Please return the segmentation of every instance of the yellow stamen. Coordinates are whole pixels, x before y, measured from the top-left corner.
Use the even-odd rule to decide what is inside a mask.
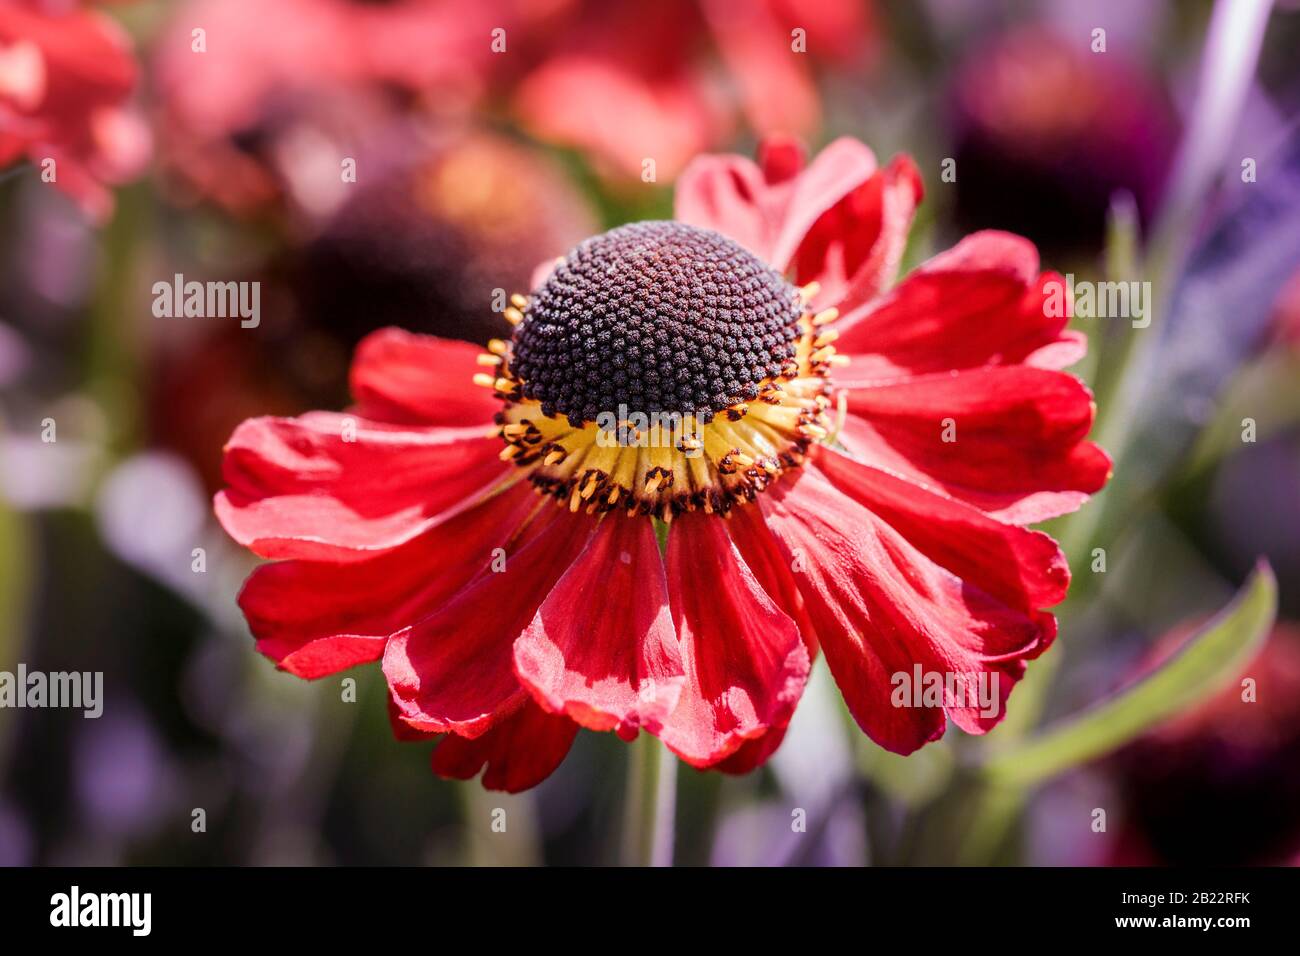
[[[500,457],[529,472],[535,487],[575,513],[580,509],[592,514],[617,509],[632,515],[650,513],[667,522],[684,510],[726,515],[736,506],[752,500],[787,470],[802,464],[810,443],[822,441],[841,428],[845,409],[842,396],[837,422],[830,419],[834,412],[826,377],[828,367],[848,360],[833,347],[839,333],[825,326],[839,316],[834,308],[801,316],[793,356],[778,375],[758,383],[754,398],[718,410],[707,424],[687,414],[664,426],[652,421],[649,428],[623,421],[615,431],[603,431],[592,421],[575,427],[563,416],[546,416],[537,400],[523,398],[524,385],[511,369],[511,343],[493,339],[479,363],[499,369],[496,377],[477,373],[475,383],[492,386],[505,402],[496,431],[507,444]],[[504,315],[513,322],[521,321],[528,300],[516,295]],[[806,301],[819,293],[815,282],[800,290]]]

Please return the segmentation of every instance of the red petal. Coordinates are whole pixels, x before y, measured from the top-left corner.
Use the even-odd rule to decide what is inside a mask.
[[[361,559],[402,544],[479,500],[513,470],[498,459],[501,443],[478,427],[458,429],[402,430],[346,415],[315,412],[294,419],[258,418],[242,423],[226,445],[223,473],[229,486],[214,501],[218,519],[234,539],[263,557],[345,561]]]
[[[1023,364],[1041,368],[1059,370],[1067,368],[1081,360],[1087,353],[1087,339],[1084,333],[1072,330],[1066,330],[1061,332],[1057,339],[1037,348],[1023,359]]]
[[[843,136],[826,146],[793,183],[793,191],[771,253],[770,263],[780,271],[785,271],[815,223],[829,210],[857,188],[869,180],[876,171],[876,160],[871,150],[860,142]]]
[[[769,730],[760,737],[747,740],[733,753],[710,768],[727,774],[738,775],[748,774],[763,765],[775,752],[783,741],[787,727],[777,727]]]
[[[469,780],[486,766],[481,785],[490,790],[501,790],[513,793],[531,788],[549,776],[566,757],[579,727],[566,717],[548,714],[529,699],[519,709],[480,737],[469,739],[452,735],[445,736],[433,751],[432,768],[435,773],[446,778]]]
[[[760,499],[767,518],[793,565],[829,665],[851,712],[863,730],[884,748],[906,754],[944,733],[944,710],[962,728],[980,734],[1003,716],[1005,699],[1024,670],[1024,660],[1042,652],[1054,633],[1050,616],[1030,616],[1011,609],[935,565],[891,527],[841,493],[814,472],[806,470],[794,482],[778,484]],[[998,675],[998,698],[988,715],[964,702],[949,701],[947,707],[892,706],[895,674],[911,674],[918,664],[925,675]]]
[[[847,385],[885,380],[907,375],[1025,362],[1037,354],[1034,364],[1060,368],[1080,358],[1081,335],[1064,332],[1069,308],[1052,309],[1056,287],[1065,288],[1060,277],[1052,273],[1038,274],[1038,255],[1031,242],[999,231],[972,234],[951,249],[915,269],[885,298],[868,303],[839,322],[838,350],[852,357],[852,362],[836,379]]]
[[[755,576],[762,588],[783,612],[795,622],[811,657],[815,657],[817,646],[816,634],[796,581],[778,543],[767,526],[759,508],[734,508],[727,521],[727,529],[744,563]]]
[[[314,640],[300,648],[288,647],[276,642],[257,641],[257,649],[278,664],[283,669],[305,679],[316,679],[363,664],[380,660],[388,636],[328,635]]]
[[[1095,409],[1088,388],[1069,374],[1037,368],[1014,366],[975,369],[953,374],[935,374],[847,390],[849,415],[838,437],[855,458],[931,486],[1012,524],[1026,524],[1071,511],[1104,485],[1110,473],[1110,460],[1100,448],[1084,439],[1091,426]]]
[[[877,172],[821,216],[802,242],[795,258],[795,277],[800,286],[816,280],[821,289],[811,303],[814,310],[834,305],[845,315],[861,303],[875,298],[894,280],[906,243],[914,213],[924,193],[918,170],[910,157],[898,156],[883,170]]]
[[[660,735],[667,746],[692,766],[708,767],[736,752],[746,740],[763,736],[770,728],[786,726],[802,692],[810,666],[808,652],[793,621],[766,594],[728,536],[723,520],[715,516],[688,513],[675,520],[669,538],[667,561],[670,597],[687,677],[677,706]]]
[[[770,186],[775,186],[794,178],[806,166],[806,150],[800,140],[795,136],[774,134],[766,137],[759,143],[758,160],[764,181]]]
[[[733,155],[705,155],[694,158],[678,178],[675,187],[675,218],[691,225],[711,229],[729,236],[762,258],[767,259],[771,252],[781,214],[788,199],[789,183],[770,188],[759,168],[747,158]]]
[[[726,155],[697,157],[678,178],[675,197],[675,215],[680,221],[721,232],[740,242],[779,271],[785,271],[808,232],[821,215],[870,178],[875,169],[875,158],[869,149],[855,140],[843,137],[829,144],[799,176],[769,183],[758,167],[745,158]]]
[[[1014,608],[1026,611],[1053,606],[1065,599],[1070,579],[1068,564],[1058,545],[1046,534],[995,520],[972,506],[879,469],[855,461],[826,446],[820,448],[815,466],[837,489],[883,519],[930,560]]]
[[[448,731],[471,737],[481,735],[505,714],[510,712],[527,693],[514,674],[512,647],[554,585],[583,548],[592,530],[592,519],[551,506],[540,510],[507,551],[505,571],[482,574],[434,613],[389,638],[382,665],[395,701],[406,721],[421,730]]]
[[[629,740],[642,727],[655,734],[675,705],[685,675],[671,616],[663,567],[652,523],[645,518],[611,514],[603,519],[584,552],[565,573],[514,646],[515,669],[520,680],[532,690],[539,704],[551,712],[566,714],[581,725],[597,731],[615,730]]]
[[[438,738],[437,733],[418,730],[407,724],[390,693],[387,699],[387,711],[391,729],[396,740],[406,742],[413,742]]]
[[[340,564],[295,560],[263,565],[248,578],[238,599],[260,650],[285,670],[307,679],[317,678],[360,663],[380,659],[389,635],[425,617],[490,565],[493,549],[503,548],[540,502],[528,483],[522,483],[398,547],[367,561]]]
[[[394,327],[373,332],[358,345],[350,373],[351,391],[357,403],[357,414],[372,420],[397,424],[461,427],[479,424],[488,425],[501,406],[490,390],[473,384],[473,376],[485,369],[476,362],[485,350],[472,344],[409,333]]]

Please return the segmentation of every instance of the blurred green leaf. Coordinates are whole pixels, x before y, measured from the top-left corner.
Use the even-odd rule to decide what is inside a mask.
[[[1270,631],[1276,611],[1277,593],[1275,577],[1266,563],[1260,563],[1232,602],[1193,636],[1181,650],[1150,675],[1086,711],[1012,749],[992,755],[982,769],[992,783],[1025,786],[1035,784],[1085,762],[1109,753],[1160,723],[1198,703],[1223,686],[1251,659]]]

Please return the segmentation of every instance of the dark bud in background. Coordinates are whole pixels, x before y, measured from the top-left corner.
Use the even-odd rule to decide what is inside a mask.
[[[1120,191],[1133,195],[1145,225],[1155,208],[1170,166],[1178,130],[1170,102],[1157,82],[1116,50],[1094,55],[1083,40],[1066,40],[1046,28],[1031,26],[1000,34],[978,48],[957,67],[948,90],[948,111],[956,162],[957,217],[965,231],[994,227],[1022,234],[1036,242],[1046,259],[1100,250],[1111,196]]]
[[[1125,806],[1123,830],[1114,863],[1125,865],[1279,865],[1293,860],[1300,852],[1300,670],[1300,626],[1279,623],[1261,652],[1236,680],[1208,702],[1137,741],[1111,758]]]
[[[415,162],[382,157],[368,161],[351,193],[313,238],[290,254],[290,275],[301,322],[334,338],[349,351],[367,332],[392,324],[416,332],[479,342],[508,333],[510,327],[500,314],[510,293],[530,291],[532,271],[544,261],[558,257],[595,228],[587,206],[562,173],[535,151],[497,135],[477,132],[428,144]]]

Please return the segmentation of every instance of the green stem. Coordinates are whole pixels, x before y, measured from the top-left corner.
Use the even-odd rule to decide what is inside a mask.
[[[672,866],[676,793],[676,761],[656,737],[642,732],[629,747],[628,775],[625,796],[622,862],[630,866]]]

